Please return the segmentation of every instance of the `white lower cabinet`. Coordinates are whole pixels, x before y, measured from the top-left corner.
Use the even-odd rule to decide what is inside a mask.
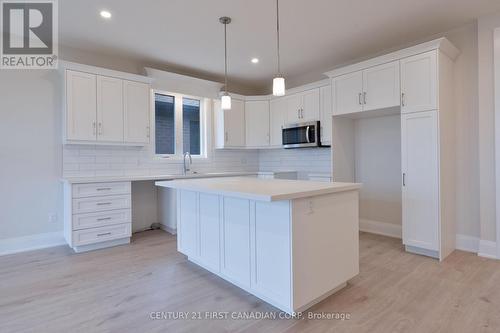
[[[77,252],[81,252],[129,243],[131,235],[131,182],[109,182],[107,183],[98,183],[64,184],[64,234],[67,244]]]
[[[249,200],[227,197],[223,197],[223,211],[222,226],[223,230],[222,245],[222,258],[221,273],[237,284],[246,287],[250,287],[250,263],[249,259],[250,255],[250,204]]]
[[[206,194],[201,193],[199,197],[199,257],[201,261],[205,262],[208,267],[214,270],[218,270],[220,267],[220,201],[218,195]]]
[[[359,273],[358,237],[358,190],[298,199],[268,202],[228,196],[219,194],[177,189],[178,235],[178,250],[188,256],[189,260],[282,310],[287,312],[302,311],[344,286],[346,281]]]
[[[284,305],[290,304],[290,294],[291,282],[290,273],[291,269],[290,250],[290,225],[289,221],[290,211],[290,204],[286,201],[281,201],[276,203],[258,202],[254,202],[250,210],[255,215],[251,220],[251,243],[254,244],[254,249],[251,254],[251,262],[253,268],[251,272],[251,282],[252,288],[263,295],[267,295],[277,302]]]
[[[193,257],[198,257],[198,213],[197,209],[193,209],[193,207],[198,207],[198,200],[196,192],[186,191],[177,191],[178,199],[178,216],[177,221],[184,221],[177,226],[178,234],[178,251]]]

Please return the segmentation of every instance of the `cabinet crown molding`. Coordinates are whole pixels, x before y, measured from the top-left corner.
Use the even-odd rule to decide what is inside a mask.
[[[442,52],[453,61],[457,58],[460,52],[449,40],[443,37],[416,45],[390,53],[352,64],[334,69],[323,74],[331,78],[361,70],[371,67],[398,60],[415,55],[434,50],[439,50]]]
[[[126,80],[139,82],[151,84],[154,80],[153,78],[141,75],[123,72],[89,65],[82,64],[66,61],[61,60],[59,63],[59,70],[63,73],[67,70],[72,70],[74,71],[86,73],[110,77]]]

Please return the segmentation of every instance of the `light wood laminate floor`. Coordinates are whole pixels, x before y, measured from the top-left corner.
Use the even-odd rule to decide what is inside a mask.
[[[83,254],[73,254],[67,246],[0,257],[0,332],[196,332],[448,332],[500,332],[500,262],[478,257],[474,254],[456,251],[442,263],[432,259],[403,252],[400,240],[362,233],[360,244],[360,275],[350,281],[346,288],[310,309],[315,314],[342,313],[351,315],[349,320],[321,319],[248,319],[244,320],[230,319],[240,311],[249,314],[259,315],[280,312],[262,301],[189,262],[177,252],[175,237],[161,231],[151,231],[135,235],[132,244]],[[229,319],[209,320],[151,319],[151,313],[173,311],[201,311],[203,318],[206,311],[229,312]]]

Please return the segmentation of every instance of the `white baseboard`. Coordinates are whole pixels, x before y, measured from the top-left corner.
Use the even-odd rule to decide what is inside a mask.
[[[165,231],[173,235],[176,235],[177,233],[177,229],[175,228],[173,228],[163,224],[160,224],[160,228]]]
[[[365,219],[360,219],[359,221],[360,227],[360,231],[381,235],[401,239],[402,237],[402,229],[401,225],[392,224],[390,223],[371,220]]]
[[[469,236],[460,234],[456,234],[456,249],[468,252],[477,253],[479,252],[479,247],[480,239],[477,237]]]
[[[480,240],[479,245],[479,249],[478,254],[479,256],[493,259],[497,259],[497,251],[496,242],[492,241],[484,240]]]
[[[29,251],[58,246],[66,244],[62,232],[51,232],[49,233],[44,233],[15,238],[12,238],[0,240],[0,256],[5,255]]]

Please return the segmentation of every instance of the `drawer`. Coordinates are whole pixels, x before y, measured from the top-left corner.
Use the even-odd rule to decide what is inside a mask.
[[[73,214],[88,213],[120,209],[126,209],[131,208],[131,194],[127,195],[107,196],[95,197],[81,198],[73,199],[72,206]]]
[[[77,184],[73,185],[72,190],[72,198],[78,198],[89,197],[106,195],[110,195],[131,194],[131,182],[109,182],[107,183],[95,183]]]
[[[111,225],[126,223],[131,223],[131,209],[123,209],[121,210],[115,210],[93,213],[89,213],[79,214],[73,215],[72,226],[73,230],[78,230]]]
[[[92,244],[122,238],[131,237],[131,223],[125,223],[127,224],[122,224],[82,230],[73,231],[73,246],[79,246]]]

